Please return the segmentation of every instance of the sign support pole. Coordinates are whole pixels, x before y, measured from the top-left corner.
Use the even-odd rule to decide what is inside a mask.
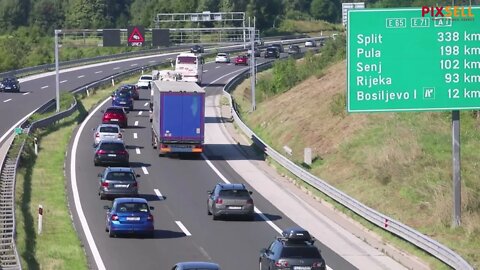
[[[56,112],[59,112],[60,110],[60,99],[59,80],[59,64],[58,39],[58,34],[62,33],[61,32],[61,30],[54,30],[55,36],[54,41],[55,39],[55,77],[56,97]]]
[[[251,110],[252,112],[256,110],[256,106],[255,93],[256,92],[255,85],[256,79],[255,68],[256,64],[255,53],[255,28],[249,28],[250,32],[250,44],[251,48],[250,59],[250,69],[251,77],[250,75],[251,89],[251,98],[252,106]]]
[[[461,183],[460,160],[460,114],[459,110],[452,110],[452,143],[453,181],[453,222],[452,226],[457,227],[461,225]]]

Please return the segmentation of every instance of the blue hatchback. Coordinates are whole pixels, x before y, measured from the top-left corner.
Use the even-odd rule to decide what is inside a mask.
[[[120,234],[138,234],[150,237],[154,237],[154,218],[150,211],[154,209],[153,207],[149,206],[147,200],[143,198],[115,198],[111,208],[107,206],[103,207],[107,209],[106,218],[106,230],[109,234],[110,238]]]
[[[127,89],[119,89],[112,94],[112,106],[115,106],[122,107],[130,111],[134,110],[133,109],[133,98],[129,90]]]

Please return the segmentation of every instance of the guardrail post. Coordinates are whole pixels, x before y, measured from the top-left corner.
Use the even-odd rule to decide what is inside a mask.
[[[87,96],[91,96],[90,95],[89,91],[87,87],[85,87]]]
[[[38,235],[40,235],[42,231],[42,229],[43,223],[42,225],[43,219],[42,221],[43,217],[43,206],[41,205],[39,205],[38,210]]]
[[[37,137],[34,137],[34,151],[35,155],[38,155],[38,141]]]
[[[115,86],[115,82],[113,77],[111,80],[112,84],[112,86]]]

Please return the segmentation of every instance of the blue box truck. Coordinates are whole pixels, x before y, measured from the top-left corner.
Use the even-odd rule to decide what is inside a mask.
[[[160,156],[170,153],[203,153],[205,118],[205,91],[197,84],[193,82],[153,80],[152,85],[151,112],[152,146],[159,150]]]

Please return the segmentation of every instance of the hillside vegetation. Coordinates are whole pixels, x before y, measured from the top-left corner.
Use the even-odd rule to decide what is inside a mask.
[[[480,267],[480,184],[478,170],[480,164],[478,152],[480,145],[480,121],[470,112],[461,112],[462,227],[451,229],[452,210],[451,112],[349,114],[345,113],[346,72],[346,61],[340,61],[289,89],[270,95],[257,105],[255,113],[248,113],[250,96],[249,81],[235,89],[234,95],[242,110],[247,124],[263,139],[282,153],[285,145],[293,149],[292,159],[298,164],[303,163],[303,148],[312,147],[315,159],[310,171],[319,177],[367,205],[410,226],[450,247],[459,253],[476,267]],[[259,80],[271,80],[275,70],[260,74]],[[261,88],[257,88],[259,98],[266,95]],[[299,61],[298,66],[304,65]]]

